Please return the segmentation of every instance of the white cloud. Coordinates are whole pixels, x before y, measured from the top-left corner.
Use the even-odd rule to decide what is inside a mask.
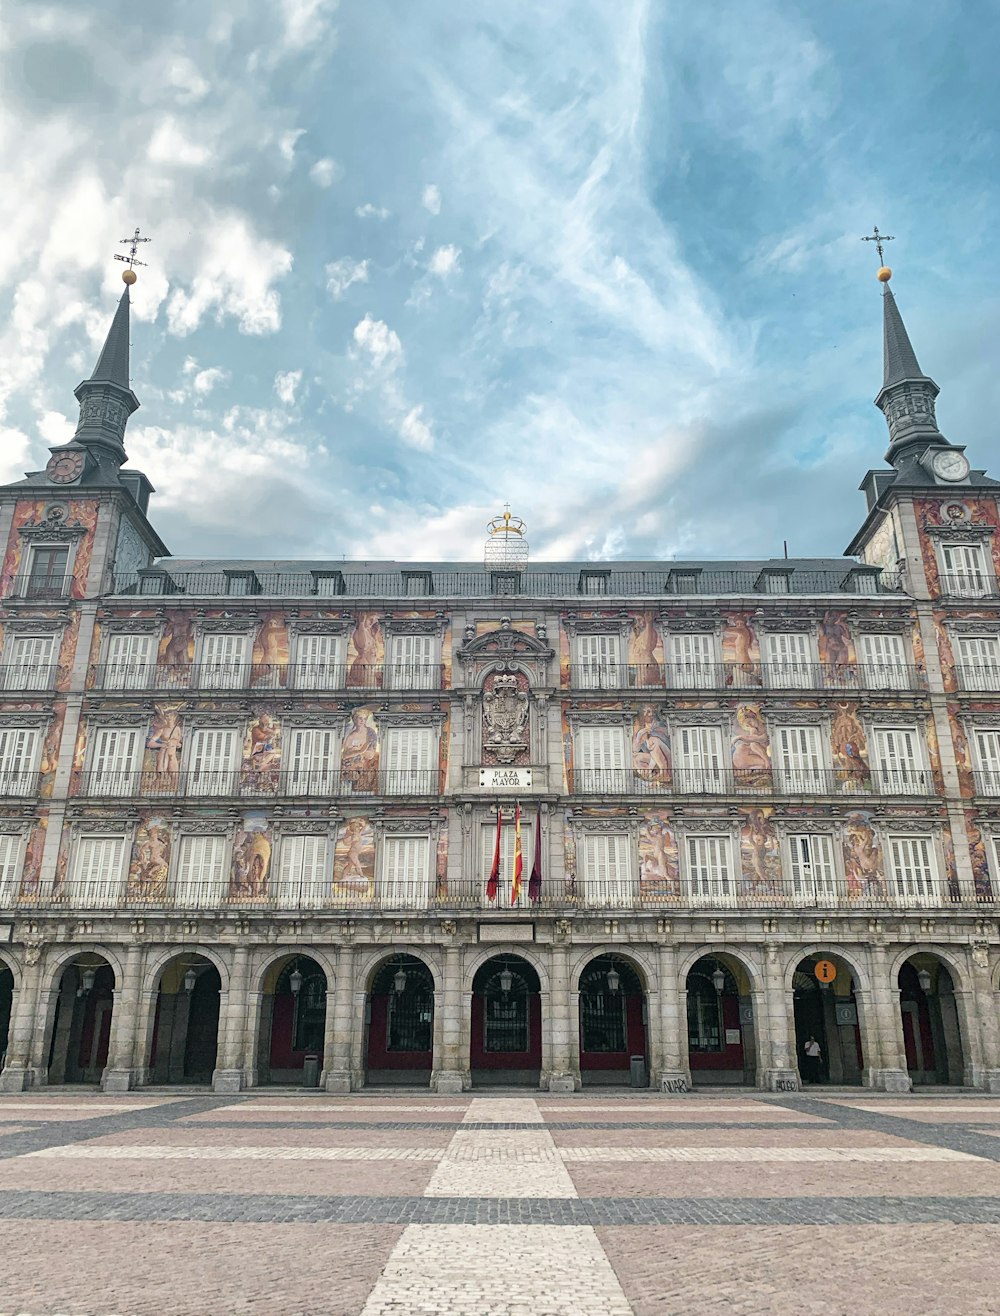
[[[147,151],[147,157],[153,163],[190,168],[198,168],[207,164],[212,157],[211,147],[205,143],[193,141],[186,136],[173,117],[163,120],[154,132]]]
[[[315,45],[327,37],[338,0],[280,0],[279,7],[283,23],[283,43],[286,48],[298,51]]]
[[[376,369],[394,369],[403,361],[403,350],[399,337],[384,321],[375,320],[369,312],[353,329],[353,340]]]
[[[55,446],[69,442],[75,433],[75,424],[62,413],[55,411],[46,411],[38,418],[38,430],[47,446]]]
[[[358,218],[365,219],[374,219],[379,221],[383,221],[389,217],[390,212],[387,208],[374,206],[372,203],[368,202],[355,208],[355,214]]]
[[[315,162],[309,172],[310,179],[318,186],[325,189],[330,187],[333,183],[343,177],[343,169],[333,158],[323,158]]]
[[[441,206],[441,195],[440,188],[435,184],[429,184],[423,188],[421,200],[423,207],[431,214],[436,216],[440,214]]]
[[[289,272],[292,262],[291,253],[277,244],[256,235],[243,215],[217,215],[205,228],[206,234],[198,269],[187,287],[177,287],[170,296],[167,306],[167,321],[170,332],[182,336],[193,331],[207,314],[213,311],[218,319],[227,314],[237,318],[242,333],[259,334],[275,332],[281,325],[280,301],[274,283]]]
[[[423,451],[428,451],[432,449],[434,442],[434,437],[430,426],[423,418],[423,405],[418,405],[410,410],[403,418],[399,427],[399,433],[404,442],[410,446]]]
[[[349,258],[343,258],[328,264],[325,268],[327,279],[327,291],[334,300],[341,300],[348,288],[356,283],[367,283],[369,276],[369,260],[354,261]]]
[[[442,278],[446,278],[459,271],[461,253],[459,248],[454,245],[448,245],[437,248],[433,253],[427,266],[430,273]]]
[[[280,400],[287,406],[293,406],[296,400],[297,391],[302,381],[303,370],[280,372],[274,378],[274,389]]]
[[[298,141],[305,133],[306,129],[297,128],[281,133],[278,138],[278,146],[279,152],[284,160],[289,163],[293,162]]]
[[[22,478],[28,463],[29,452],[31,445],[28,436],[22,431],[13,427],[0,426],[0,481],[5,483]]]
[[[211,367],[197,372],[193,377],[192,386],[195,393],[201,397],[207,396],[215,387],[229,379],[229,372],[218,367]]]

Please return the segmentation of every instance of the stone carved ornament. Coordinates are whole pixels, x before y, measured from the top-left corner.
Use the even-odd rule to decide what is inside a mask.
[[[483,749],[492,752],[499,764],[511,763],[528,748],[527,728],[529,709],[527,693],[519,688],[517,678],[512,675],[497,674],[493,680],[492,689],[483,695]]]

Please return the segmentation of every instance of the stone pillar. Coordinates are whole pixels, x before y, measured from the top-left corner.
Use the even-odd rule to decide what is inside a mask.
[[[877,1090],[892,1092],[909,1092],[912,1087],[906,1064],[901,1012],[897,985],[891,981],[886,947],[875,943],[870,947],[871,991],[855,994],[863,1001],[866,1020],[871,1016],[864,1041],[866,1052],[866,1085]],[[869,1040],[873,1043],[870,1055],[868,1050]]]
[[[781,967],[780,946],[772,943],[766,947],[762,996],[766,1014],[766,1027],[761,1028],[758,1035],[764,1042],[763,1068],[758,1073],[758,1086],[771,1091],[798,1091],[799,1077],[794,1044],[794,1029],[791,993],[786,990]]]
[[[467,1051],[462,1050],[463,1029],[462,1024],[462,950],[459,944],[453,942],[445,945],[442,989],[435,992],[434,1010],[435,1055],[430,1087],[438,1093],[457,1094],[471,1087]]]
[[[688,1058],[688,1042],[686,1008],[686,998],[681,992],[678,977],[678,961],[677,946],[665,943],[658,948],[658,990],[655,1001],[651,997],[649,1013],[651,1042],[652,1086],[665,1094],[677,1095],[690,1091],[691,1079]]]
[[[969,1027],[978,1025],[980,1056],[971,1076],[974,1085],[989,1092],[1000,1093],[1000,994],[993,989],[989,967],[988,946],[974,946],[970,956],[972,987],[969,1015]]]
[[[37,1016],[41,967],[38,958],[30,958],[31,951],[24,959],[20,986],[16,991],[13,1005],[7,1051],[3,1070],[0,1074],[0,1092],[23,1092],[45,1079],[32,1064],[32,1042],[37,1030]]]
[[[213,1091],[220,1093],[239,1093],[245,1085],[245,1073],[243,1067],[246,1046],[249,961],[249,949],[245,946],[237,946],[234,951],[231,963],[228,990],[220,994],[220,1010],[219,1041],[217,1065],[213,1075]]]
[[[548,995],[549,1025],[549,1053],[543,1057],[544,1067],[548,1074],[548,1090],[557,1093],[571,1093],[581,1088],[579,1049],[579,993],[571,990],[568,947],[565,943],[555,943],[550,950],[550,989]],[[545,1005],[545,996],[543,992],[543,1010]]]
[[[133,1059],[136,1086],[143,1086],[153,1082],[151,1059],[154,1030],[159,994],[159,982],[144,985],[140,991],[138,999],[138,1016],[136,1030],[135,1052]],[[162,1024],[158,1041],[162,1040]]]
[[[144,955],[144,946],[132,943],[127,950],[121,981],[114,991],[108,1061],[101,1078],[102,1091],[115,1093],[126,1092],[135,1086],[136,1078],[134,1067]]]
[[[340,948],[336,969],[335,990],[332,1001],[328,997],[327,1008],[325,1046],[326,1067],[324,1082],[325,1090],[330,1093],[349,1093],[352,1089],[352,1059],[354,1027],[354,947],[347,943]]]

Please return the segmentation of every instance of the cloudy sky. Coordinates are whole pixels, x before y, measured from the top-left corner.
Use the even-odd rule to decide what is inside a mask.
[[[143,405],[128,427],[129,456],[157,485],[153,519],[177,555],[478,557],[485,523],[507,499],[528,523],[533,558],[778,554],[839,554],[862,517],[858,480],[886,449],[885,423],[870,403],[880,383],[880,309],[874,252],[858,240],[875,223],[892,234],[893,285],[924,368],[942,384],[939,423],[975,462],[1000,474],[995,418],[1000,410],[1000,257],[997,253],[998,158],[994,54],[1000,43],[1000,9],[990,4],[847,0],[831,5],[643,0],[217,0],[141,6],[119,0],[9,6],[4,18],[1,120],[6,186],[0,190],[0,479],[16,478],[73,433],[75,383],[90,372],[122,286],[112,253],[137,223],[153,237],[133,300],[133,385]]]

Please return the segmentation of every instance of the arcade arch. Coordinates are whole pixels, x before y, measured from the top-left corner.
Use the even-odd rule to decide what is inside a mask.
[[[407,953],[398,953],[376,967],[370,980],[366,1006],[365,1081],[371,1085],[398,1085],[429,1086],[433,1062],[434,1009],[434,978],[425,961]]]
[[[693,964],[686,975],[688,1044],[688,1060],[693,1085],[755,1085],[757,1071],[755,1026],[752,999],[752,986],[747,967],[733,955],[719,951],[704,955]]]
[[[115,973],[106,957],[96,952],[81,952],[64,965],[59,978],[48,1060],[49,1083],[99,1083],[107,1063],[114,1005]]]
[[[515,954],[498,954],[480,965],[473,978],[471,1010],[470,1065],[472,1085],[539,1086],[542,1062],[541,1002],[539,977],[533,966],[523,957]]]
[[[965,1055],[953,975],[941,957],[928,950],[911,954],[900,967],[898,975],[904,1046],[907,1070],[914,1086],[939,1085],[962,1085],[964,1081]]]
[[[325,970],[316,960],[306,954],[290,953],[272,962],[265,972],[262,984],[258,1038],[257,1071],[261,1084],[301,1084],[307,1056],[316,1058],[316,1079],[323,1067],[329,984]]]
[[[580,1062],[581,1079],[584,1085],[630,1084],[630,1058],[642,1056],[648,1085],[647,1005],[644,981],[636,964],[620,955],[609,953],[590,960],[581,971],[578,985]]]
[[[176,1083],[192,1084],[211,1083],[217,1057],[220,1007],[221,977],[217,966],[199,952],[177,954],[163,966],[159,974],[157,998],[148,1063],[149,1080],[156,1085]]]
[[[792,974],[792,989],[797,1062],[801,1080],[805,1084],[858,1085],[862,1083],[865,1062],[854,973],[850,965],[835,952],[817,951],[802,958]],[[810,1042],[819,1046],[819,1056],[809,1055]]]

